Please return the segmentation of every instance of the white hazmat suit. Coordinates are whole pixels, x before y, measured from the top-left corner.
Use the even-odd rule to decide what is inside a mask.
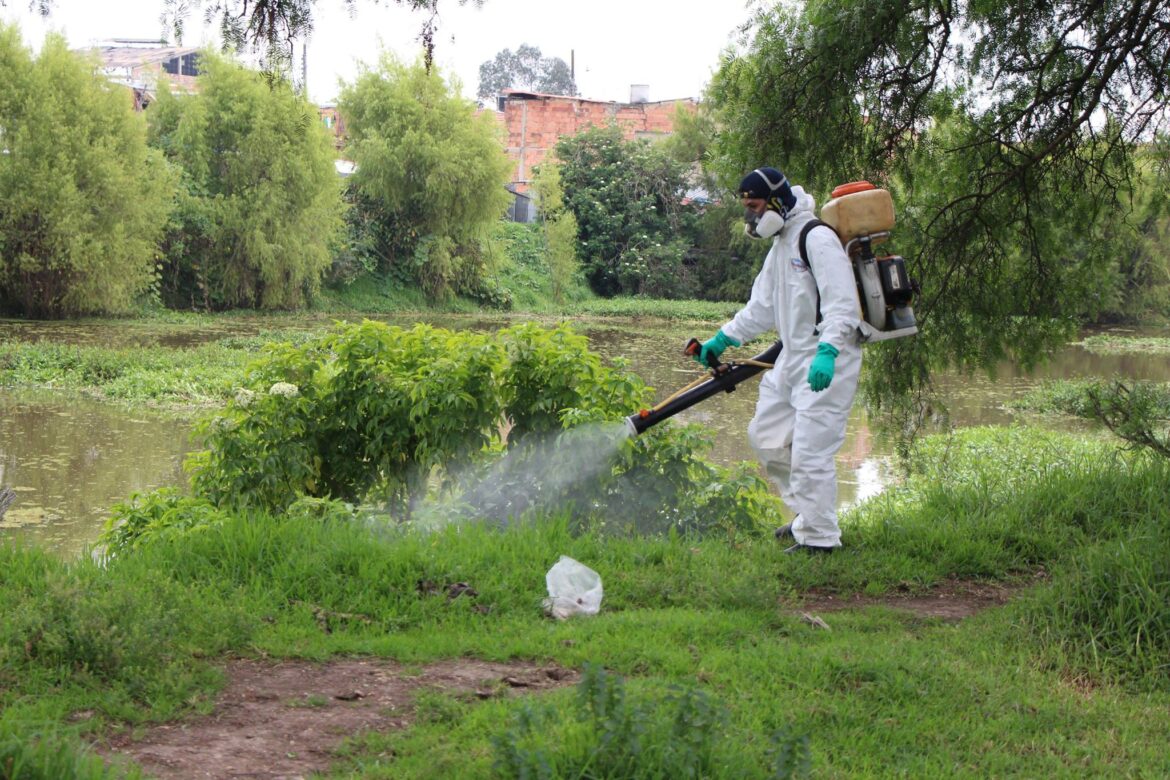
[[[791,187],[797,200],[754,282],[749,302],[720,330],[742,344],[775,328],[784,345],[776,365],[762,376],[755,415],[748,428],[749,441],[787,506],[797,514],[791,529],[796,543],[816,547],[839,547],[840,533],[836,514],[837,486],[834,456],[844,441],[848,416],[857,388],[861,365],[861,349],[858,333],[860,309],[852,266],[835,233],[828,227],[811,228],[805,240],[810,269],[801,259],[798,243],[802,228],[815,217],[815,200],[800,187]],[[822,341],[838,349],[831,385],[822,391],[814,393],[808,382],[809,367]],[[822,321],[817,325],[818,291]]]

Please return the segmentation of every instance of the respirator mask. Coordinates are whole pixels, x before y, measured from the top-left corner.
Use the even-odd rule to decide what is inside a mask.
[[[774,236],[783,228],[785,220],[779,213],[770,209],[759,215],[750,209],[745,209],[745,232],[749,237],[765,239]]]

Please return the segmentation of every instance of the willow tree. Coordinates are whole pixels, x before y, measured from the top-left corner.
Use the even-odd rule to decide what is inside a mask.
[[[97,74],[97,62],[70,52],[63,37],[49,34],[36,57],[24,46],[15,27],[0,26],[0,146],[0,310],[31,317],[57,317],[93,313],[126,313],[155,280],[155,252],[171,206],[175,182],[160,155],[146,147],[146,123],[134,112],[130,92]]]
[[[510,196],[505,187],[513,169],[498,136],[499,128],[488,114],[477,114],[475,105],[434,71],[419,65],[406,65],[386,53],[374,69],[364,69],[353,83],[344,85],[338,107],[346,121],[350,144],[347,153],[357,166],[351,189],[359,224],[375,253],[378,269],[406,282],[416,283],[431,297],[442,298],[453,292],[476,295],[482,291],[488,264],[488,231],[507,211]]]
[[[319,288],[321,278],[331,265],[333,243],[341,226],[342,200],[331,138],[318,119],[316,111],[285,82],[273,81],[230,61],[203,54],[198,94],[174,96],[164,89],[148,111],[151,139],[182,172],[181,195],[167,235],[161,283],[165,302],[174,307],[208,309],[245,308],[286,309],[302,307]]]
[[[1098,285],[1112,273],[1111,235],[1126,223],[1137,148],[1150,146],[1167,129],[1166,97],[1170,79],[1170,5],[1161,0],[813,0],[802,6],[776,5],[745,29],[743,53],[726,55],[708,94],[719,112],[721,131],[715,157],[727,181],[760,164],[775,164],[823,195],[834,184],[865,177],[887,185],[895,195],[900,223],[893,236],[923,288],[916,310],[922,333],[875,349],[866,356],[883,364],[869,373],[877,398],[927,384],[931,369],[950,364],[965,368],[990,367],[1006,356],[1032,364],[1065,338],[1081,316],[1091,314]],[[1164,154],[1160,187],[1166,187]]]
[[[163,22],[172,29],[176,39],[182,39],[186,18],[195,10],[202,10],[205,22],[217,24],[225,47],[239,49],[247,47],[267,52],[271,62],[278,63],[291,54],[293,40],[310,35],[320,0],[164,0]],[[438,0],[392,0],[395,4],[428,14],[420,29],[419,39],[423,46],[426,66],[429,71],[433,59],[434,41],[438,26]],[[360,4],[360,0],[331,0],[353,14]],[[37,0],[43,7],[53,0]],[[372,5],[379,5],[384,0],[369,0]],[[478,7],[485,0],[471,0]],[[465,5],[469,0],[458,0],[459,5]]]

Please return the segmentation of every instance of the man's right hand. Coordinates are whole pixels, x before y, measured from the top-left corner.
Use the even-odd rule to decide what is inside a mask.
[[[710,339],[703,343],[698,354],[692,357],[703,366],[713,368],[719,361],[720,356],[730,346],[741,346],[741,342],[727,336],[720,330]]]

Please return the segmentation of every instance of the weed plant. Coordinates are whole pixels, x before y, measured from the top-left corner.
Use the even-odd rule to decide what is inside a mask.
[[[73,734],[65,733],[54,723],[18,722],[0,712],[0,780],[137,780],[143,774],[135,767],[116,768],[108,766]]]
[[[663,697],[629,689],[624,679],[594,664],[586,664],[577,690],[575,718],[564,718],[565,711],[550,704],[522,707],[507,730],[492,739],[494,749],[493,772],[501,778],[552,780],[559,778],[627,778],[631,780],[672,780],[676,778],[774,778],[778,780],[807,776],[809,766],[807,739],[793,739],[782,733],[774,736],[778,748],[772,752],[772,767],[763,768],[730,751],[727,736],[728,710],[702,689],[674,687]]]

